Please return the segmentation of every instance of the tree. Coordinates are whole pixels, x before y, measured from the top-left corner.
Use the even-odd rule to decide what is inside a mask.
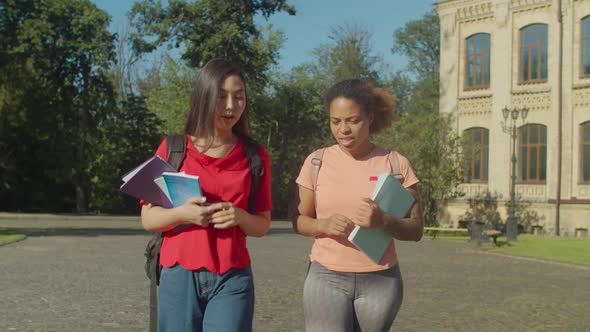
[[[382,58],[373,54],[370,42],[372,35],[366,28],[357,24],[345,23],[345,24],[332,27],[330,33],[329,38],[333,43],[323,45],[313,50],[314,63],[313,67],[316,78],[325,80],[328,87],[342,80],[354,78],[366,79],[375,83],[379,83],[382,78],[380,74],[383,70],[384,66]]]
[[[90,209],[97,212],[139,212],[139,207],[137,201],[114,190],[121,185],[120,176],[153,155],[155,148],[162,138],[162,133],[158,130],[161,125],[159,119],[147,109],[145,98],[137,96],[129,95],[121,102],[121,106],[102,122],[96,133],[89,142],[90,152],[93,157],[94,162],[89,165],[88,174],[93,174],[90,178]]]
[[[422,112],[438,112],[439,94],[439,67],[440,45],[439,36],[440,26],[438,16],[434,11],[430,11],[421,18],[407,23],[404,27],[397,29],[394,33],[394,45],[391,52],[405,56],[408,60],[408,66],[403,70],[396,73],[390,83],[394,92],[400,99],[399,114]]]
[[[267,138],[262,140],[269,152],[271,158],[273,183],[272,189],[273,205],[273,215],[285,217],[289,210],[294,195],[295,181],[305,157],[315,149],[323,145],[331,137],[322,100],[323,96],[320,88],[321,82],[309,75],[309,68],[304,65],[293,69],[290,74],[281,76],[270,84],[274,93],[265,96],[258,104],[262,107],[255,122],[261,137]]]
[[[140,59],[139,55],[130,47],[129,26],[127,25],[119,29],[117,41],[115,47],[116,61],[110,69],[108,73],[113,85],[116,87],[118,100],[122,100],[126,96],[139,94],[137,86],[138,71],[135,66]]]
[[[159,85],[153,87],[146,93],[147,99],[147,106],[151,112],[155,114],[161,121],[161,132],[170,134],[177,133],[183,133],[190,104],[190,98],[195,78],[197,71],[173,60],[170,56],[165,56],[164,60],[163,69],[160,74]]]
[[[440,25],[438,16],[436,12],[432,10],[419,19],[406,23],[403,28],[399,28],[393,33],[394,41],[392,52],[406,56],[409,62],[407,70],[413,74],[419,79],[427,77],[438,78],[439,74],[440,44]]]
[[[2,40],[1,71],[6,72],[22,69],[17,86],[3,79],[1,91],[9,91],[20,97],[5,100],[2,113],[4,119],[11,119],[2,134],[9,137],[9,145],[19,146],[20,150],[12,149],[17,160],[36,160],[43,165],[41,172],[33,165],[17,170],[16,174],[21,173],[24,185],[19,188],[10,187],[21,194],[25,193],[26,199],[15,204],[39,208],[61,209],[69,204],[70,190],[73,186],[77,211],[83,211],[86,207],[85,196],[88,176],[85,172],[89,161],[86,149],[88,136],[100,121],[108,101],[102,98],[110,95],[111,86],[107,82],[104,72],[113,60],[113,42],[116,36],[108,32],[109,16],[89,1],[79,0],[41,1],[32,0],[28,1],[3,1],[0,13],[0,33]],[[55,194],[48,198],[43,194],[47,190],[53,190]],[[27,144],[27,148],[22,148],[23,142]]]
[[[200,68],[208,61],[219,56],[239,64],[248,76],[250,84],[262,87],[267,78],[266,74],[271,64],[275,64],[279,49],[282,44],[282,33],[267,30],[267,36],[254,25],[254,16],[260,14],[267,18],[276,12],[284,11],[294,16],[296,10],[284,0],[265,1],[261,0],[236,1],[224,0],[203,0],[190,3],[184,0],[170,1],[165,8],[160,1],[146,0],[135,4],[129,14],[134,32],[131,36],[134,49],[140,53],[152,52],[161,45],[177,48],[183,47],[182,59],[191,67]]]

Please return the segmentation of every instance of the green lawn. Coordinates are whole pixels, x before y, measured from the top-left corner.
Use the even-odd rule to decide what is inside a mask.
[[[520,256],[524,256],[571,263],[590,265],[590,239],[584,239],[560,237],[540,236],[536,236],[528,234],[520,234],[516,242],[511,243],[507,243],[504,234],[498,238],[498,247],[493,247],[491,239],[481,247],[484,251]],[[469,241],[469,236],[459,233],[442,233],[438,232],[436,239],[444,240]],[[424,238],[432,238],[430,232],[425,232]]]
[[[18,233],[14,231],[5,229],[0,229],[0,245],[2,245],[21,240],[25,238],[26,237],[24,234]]]
[[[579,264],[590,264],[590,239],[565,238],[559,237],[553,237],[528,235],[519,235],[517,241],[512,243],[507,244],[504,237],[498,238],[499,247],[490,249],[491,252],[496,252],[513,255],[533,257]]]

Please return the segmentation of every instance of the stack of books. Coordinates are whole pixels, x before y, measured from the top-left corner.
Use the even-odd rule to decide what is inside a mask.
[[[182,205],[191,197],[201,197],[202,195],[198,176],[188,175],[183,172],[178,173],[175,169],[159,156],[154,156],[127,173],[122,177],[123,183],[119,189],[122,192],[136,198],[141,199],[150,203],[167,208],[176,207]]]

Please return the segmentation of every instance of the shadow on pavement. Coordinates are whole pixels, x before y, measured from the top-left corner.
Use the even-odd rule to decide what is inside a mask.
[[[89,237],[100,236],[118,236],[141,235],[148,235],[152,234],[140,228],[9,228],[3,227],[6,229],[25,234],[30,237],[55,236],[85,236]],[[271,228],[267,234],[267,236],[287,234],[295,234],[291,228]]]
[[[8,229],[25,234],[30,237],[53,236],[86,236],[90,237],[97,236],[114,236],[143,235],[149,235],[149,233],[143,229],[121,228],[8,228]]]
[[[267,235],[273,235],[290,234],[295,234],[292,228],[272,228],[268,231]]]

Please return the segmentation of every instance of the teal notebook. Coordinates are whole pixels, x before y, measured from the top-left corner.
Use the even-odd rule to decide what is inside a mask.
[[[198,176],[188,175],[184,173],[164,172],[161,178],[154,179],[154,181],[171,202],[173,207],[177,207],[183,205],[190,197],[201,197],[202,195]]]
[[[375,201],[383,212],[397,218],[404,218],[412,206],[415,200],[412,194],[406,189],[402,185],[394,176],[388,173],[380,173],[371,199]],[[388,234],[383,230],[379,228],[365,228],[356,226],[347,239],[362,251],[378,265],[385,252],[392,240],[392,236]]]

